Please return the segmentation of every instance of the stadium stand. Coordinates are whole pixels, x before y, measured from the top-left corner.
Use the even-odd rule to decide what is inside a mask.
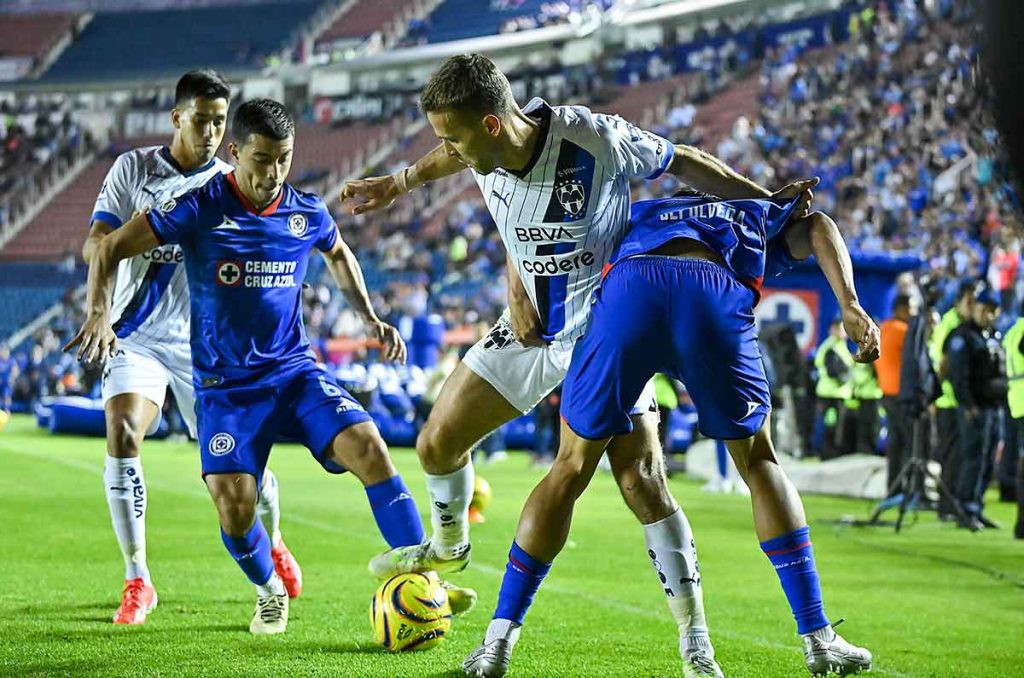
[[[39,14],[0,14],[0,58],[15,57],[28,57],[39,60],[49,52],[59,40],[70,32],[77,21],[79,15],[66,13],[43,13]]]
[[[114,81],[164,76],[176,76],[198,63],[227,72],[250,71],[260,66],[262,59],[283,47],[290,34],[310,19],[320,6],[319,0],[295,0],[241,8],[229,6],[97,14],[77,39],[61,56],[40,80],[47,84],[77,81]],[[179,35],[188,35],[188,40],[175,40]]]
[[[422,0],[355,0],[350,7],[334,20],[317,38],[317,46],[328,45],[341,41],[347,41],[366,38],[378,31],[384,31],[388,25],[394,22],[407,20],[416,9],[423,4]]]

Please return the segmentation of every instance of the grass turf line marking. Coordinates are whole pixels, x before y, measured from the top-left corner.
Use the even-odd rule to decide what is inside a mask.
[[[615,599],[594,596],[582,591],[549,582],[544,588],[548,591],[566,596],[577,597],[595,605],[649,619],[651,611]],[[346,530],[330,524],[308,518],[289,510],[286,515],[288,520],[303,525],[328,532],[375,542],[379,541],[379,535],[369,535],[362,531]],[[74,459],[28,451],[7,449],[7,451],[18,455],[47,461],[102,477],[104,471],[92,465]],[[720,628],[714,634],[735,638],[763,647],[784,650],[793,650],[795,645],[782,643],[762,637],[756,637]],[[209,500],[208,493],[197,490],[191,490],[157,480],[146,479],[147,486],[157,488],[163,491],[199,499]],[[470,567],[500,577],[506,570],[481,563],[472,560]],[[908,674],[892,669],[887,669],[875,666],[871,670],[877,674],[893,676],[897,678],[912,678],[914,674]],[[958,561],[949,561],[954,564]]]

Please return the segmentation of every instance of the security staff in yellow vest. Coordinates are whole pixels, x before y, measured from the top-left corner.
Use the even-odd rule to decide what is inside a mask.
[[[845,401],[843,414],[841,418],[839,437],[841,442],[840,447],[845,453],[854,452],[868,454],[874,454],[878,444],[880,405],[883,394],[879,385],[875,365],[855,363],[851,375],[851,397]]]
[[[847,345],[847,336],[840,319],[835,319],[830,326],[829,335],[819,347],[815,356],[814,363],[817,374],[816,394],[819,414],[823,421],[824,433],[821,455],[822,460],[834,459],[844,453],[838,433],[844,402],[852,396],[852,388],[851,379],[854,362]]]
[[[957,411],[961,459],[962,463],[954,493],[967,517],[959,526],[972,529],[999,527],[983,513],[985,491],[991,480],[996,449],[1001,437],[1001,414],[1007,398],[1007,381],[999,335],[993,328],[999,312],[999,298],[991,289],[982,289],[975,298],[972,316],[949,335],[946,342],[949,375],[958,403]]]
[[[1020,317],[1008,331],[1003,341],[1006,362],[1008,383],[1008,393],[1007,397],[1010,417],[1007,427],[1007,438],[1008,444],[1004,446],[1003,459],[1015,454],[1016,458],[1016,500],[1019,507],[1014,535],[1018,539],[1024,539],[1024,456],[1020,447],[1024,442],[1024,317]],[[1010,450],[1009,442],[1014,436],[1009,435],[1012,428],[1016,433],[1014,450]],[[1021,314],[1024,316],[1024,307]]]
[[[952,331],[972,316],[974,296],[978,287],[977,281],[964,281],[958,289],[954,306],[943,315],[938,325],[934,328],[929,344],[929,350],[935,371],[942,381],[942,394],[935,403],[936,412],[934,445],[932,449],[932,459],[940,463],[942,467],[941,479],[947,488],[953,493],[959,475],[960,457],[959,432],[957,418],[957,403],[952,386],[948,379],[947,358],[944,350],[946,341]],[[955,509],[944,496],[940,501],[939,512],[940,518],[951,521],[954,517]]]

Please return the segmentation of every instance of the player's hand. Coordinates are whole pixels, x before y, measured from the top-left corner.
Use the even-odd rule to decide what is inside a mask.
[[[512,329],[514,337],[521,345],[542,347],[549,344],[542,338],[544,328],[535,309],[527,298],[521,303],[510,303],[509,310]]]
[[[770,197],[785,200],[799,198],[799,201],[794,209],[790,218],[794,220],[806,217],[809,214],[811,203],[813,199],[813,189],[820,181],[818,177],[814,177],[809,179],[793,182],[785,186]]]
[[[351,213],[357,215],[389,207],[401,193],[393,177],[389,176],[370,177],[365,179],[349,181],[344,184],[340,194],[340,199],[343,203],[347,200],[362,200],[362,202],[357,202],[352,206]]]
[[[406,364],[407,352],[407,348],[397,329],[391,325],[378,320],[371,323],[370,324],[374,337],[380,342],[382,352],[386,360],[391,361],[396,361],[402,364]]]
[[[71,351],[74,347],[78,347],[76,358],[82,362],[90,363],[114,355],[117,339],[107,317],[89,316],[77,334],[61,349],[65,352]]]
[[[847,334],[857,347],[857,352],[853,358],[857,363],[870,363],[878,359],[880,354],[880,329],[858,302],[851,302],[844,307],[842,313],[843,325]]]

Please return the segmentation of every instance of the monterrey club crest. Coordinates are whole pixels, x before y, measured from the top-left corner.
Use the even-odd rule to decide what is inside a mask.
[[[584,187],[581,183],[573,181],[557,186],[555,190],[556,197],[564,210],[573,217],[578,216],[583,209],[586,202],[586,197]]]
[[[241,267],[237,262],[231,261],[222,261],[217,263],[216,269],[217,281],[217,285],[232,287],[238,286],[242,280],[242,274]]]
[[[306,216],[300,213],[293,213],[288,220],[288,227],[290,231],[294,236],[299,237],[303,236],[308,231],[308,222]]]

